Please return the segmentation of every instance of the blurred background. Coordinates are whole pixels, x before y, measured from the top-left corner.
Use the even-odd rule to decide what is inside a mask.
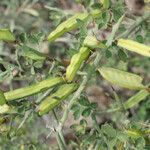
[[[78,12],[92,11],[92,9],[101,7],[99,0],[26,0],[0,0],[0,28],[9,28],[16,36],[17,40],[13,43],[9,43],[0,41],[0,87],[2,91],[7,91],[35,83],[50,76],[63,76],[67,65],[68,65],[73,54],[77,53],[81,43],[87,34],[94,34],[100,40],[106,41],[111,32],[113,26],[124,13],[126,13],[127,17],[119,29],[118,33],[121,33],[128,29],[132,24],[142,13],[143,4],[138,4],[139,7],[135,6],[128,1],[124,2],[123,0],[113,0],[109,10],[104,12],[98,19],[89,24],[81,24],[79,29],[66,34],[50,44],[47,39],[48,34],[58,25],[69,17]],[[47,115],[40,117],[35,113],[35,105],[41,101],[43,94],[49,94],[50,90],[42,93],[18,101],[12,102],[12,105],[17,106],[17,112],[19,113],[9,116],[5,116],[5,124],[0,125],[0,150],[16,150],[37,149],[41,150],[52,149],[52,150],[59,149],[57,145],[56,140],[53,134],[56,123],[53,115],[51,112]],[[135,107],[128,111],[125,115],[121,113],[105,114],[101,114],[101,112],[107,110],[114,102],[112,87],[105,81],[95,71],[89,63],[86,69],[87,74],[92,72],[92,77],[87,86],[85,92],[86,98],[83,94],[80,99],[87,99],[84,101],[90,101],[97,110],[98,116],[97,114],[98,123],[101,125],[105,123],[112,123],[116,127],[121,128],[122,124],[126,124],[128,122],[132,122],[134,126],[140,125],[141,129],[149,124],[150,106],[150,98],[140,103],[140,107]],[[138,74],[144,78],[144,83],[147,84],[150,80],[150,59],[132,53],[128,53],[114,45],[104,55],[100,63],[104,66],[108,66],[131,72]],[[89,143],[84,141],[86,136],[91,136],[86,134],[84,129],[70,128],[71,125],[78,124],[83,118],[88,124],[88,129],[92,127],[92,122],[90,117],[82,115],[85,108],[85,106],[79,101],[72,109],[64,128],[64,133],[68,145],[68,149],[86,149]],[[147,20],[142,23],[130,37],[131,38],[141,43],[150,44],[150,20]],[[22,45],[28,46],[48,56],[45,61],[35,61],[23,50]],[[120,98],[124,101],[134,94],[135,92],[115,87],[115,92],[119,93]],[[62,107],[61,106],[56,109],[58,116],[62,114]],[[78,133],[76,136],[73,132]],[[82,144],[87,146],[83,147],[82,148]],[[67,101],[62,104],[67,104]]]

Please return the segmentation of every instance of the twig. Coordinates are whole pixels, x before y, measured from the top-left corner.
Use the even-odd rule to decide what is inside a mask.
[[[61,130],[65,122],[66,121],[70,110],[77,98],[79,98],[80,95],[84,89],[86,84],[88,80],[87,75],[84,75],[83,78],[83,80],[80,86],[76,92],[75,93],[73,97],[72,98],[64,111],[63,117],[61,118],[58,128],[58,130]]]
[[[65,150],[66,149],[66,145],[65,140],[63,135],[62,130],[56,130],[58,129],[55,130],[56,134],[56,139],[59,145],[59,147],[61,150]],[[57,121],[58,126],[59,124],[59,120],[54,110],[54,108],[52,111],[56,121]]]
[[[122,38],[127,38],[140,24],[143,24],[141,23],[150,17],[150,12],[146,12],[148,13],[145,13],[145,15],[137,19],[133,25],[127,30],[122,34],[117,37],[116,39],[120,38],[124,37]]]

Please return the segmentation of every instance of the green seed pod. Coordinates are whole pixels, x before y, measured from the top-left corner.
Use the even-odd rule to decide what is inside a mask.
[[[14,42],[15,41],[15,37],[14,36],[9,29],[0,29],[0,40],[6,41],[9,42]]]
[[[74,78],[77,72],[81,66],[84,60],[88,58],[86,57],[88,57],[90,53],[90,49],[86,47],[81,47],[80,51],[78,52],[80,53],[75,54],[72,58],[69,66],[67,67],[66,72],[66,80],[69,82],[71,82]]]
[[[101,42],[97,40],[95,36],[87,36],[84,41],[83,44],[83,46],[88,47],[91,49],[100,48],[105,49],[103,48],[107,48],[106,45]]]
[[[42,60],[41,61],[46,59],[46,55],[34,49],[24,45],[24,46],[21,47],[23,53],[23,57],[24,56],[33,60],[40,60],[38,61]]]
[[[83,21],[87,19],[89,14],[87,13],[80,13],[76,14],[70,18],[59,25],[58,26],[54,31],[52,31],[48,37],[48,41],[50,41],[50,42],[55,40],[57,38],[62,35],[66,32],[68,32],[76,28],[78,23],[77,23],[76,19],[78,19],[83,20]]]
[[[125,88],[137,90],[141,89],[145,89],[147,87],[143,85],[142,82],[143,78],[135,74],[127,72],[112,68],[107,67],[103,67],[99,69],[98,69],[104,79],[105,79],[111,83]]]
[[[67,20],[63,22],[59,25],[58,25],[56,29],[50,33],[48,37],[48,41],[52,42],[53,41],[57,39],[59,37],[65,33],[77,28],[78,26],[78,24],[76,20],[79,19],[83,21],[85,21],[87,18],[88,20],[88,18],[90,14],[88,13],[78,13],[76,14]],[[94,18],[98,17],[101,12],[97,10],[93,11],[91,14]]]
[[[76,85],[78,84],[65,84],[61,86],[60,86],[58,90],[50,96],[48,96],[45,100],[44,99],[41,103],[38,108],[39,115],[43,115],[47,113],[59,104],[61,103],[61,101],[65,100],[68,96],[76,90],[78,86]]]
[[[46,79],[40,82],[33,85],[22,88],[17,89],[12,91],[6,92],[5,91],[4,95],[7,101],[9,101],[17,99],[24,98],[24,97],[32,95],[43,91],[50,88],[62,83],[65,82],[63,78],[59,77],[53,77]]]
[[[4,105],[6,102],[6,101],[3,91],[0,90],[0,105]]]
[[[140,91],[127,100],[124,104],[125,109],[128,109],[133,107],[143,100],[149,95],[150,95],[150,93],[149,92],[145,90],[142,90]]]

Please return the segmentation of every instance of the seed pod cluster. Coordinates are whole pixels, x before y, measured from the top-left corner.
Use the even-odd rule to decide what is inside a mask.
[[[61,101],[65,100],[68,96],[76,90],[78,86],[76,85],[78,84],[73,83],[71,84],[65,84],[59,87],[59,88],[56,92],[49,96],[44,100],[41,103],[38,108],[38,111],[39,115],[43,115],[47,113],[55,107],[61,103]]]
[[[69,82],[71,82],[74,78],[77,72],[81,66],[85,59],[87,59],[87,57],[88,57],[90,53],[90,49],[87,47],[81,47],[78,53],[74,55],[71,59],[70,65],[67,67],[66,72],[66,80]]]

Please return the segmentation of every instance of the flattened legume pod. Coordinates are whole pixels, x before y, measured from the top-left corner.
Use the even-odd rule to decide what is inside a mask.
[[[74,83],[72,84],[65,84],[59,87],[59,89],[54,93],[50,96],[48,96],[45,100],[44,99],[41,103],[38,108],[38,111],[39,115],[43,115],[47,113],[62,102],[64,100],[72,93],[76,90],[78,86],[76,86],[78,85]]]
[[[6,41],[9,42],[14,42],[15,41],[15,37],[14,36],[9,29],[0,29],[0,40]]]
[[[125,88],[137,90],[144,89],[147,87],[143,85],[142,82],[143,78],[138,75],[131,73],[116,69],[107,67],[103,67],[99,69],[98,69],[104,79],[105,79],[111,83]]]
[[[87,36],[84,41],[83,44],[83,46],[88,47],[91,49],[100,48],[107,48],[105,44],[104,44],[98,40],[97,40],[95,36]]]
[[[83,20],[87,19],[89,14],[87,13],[79,13],[77,14],[76,14],[70,18],[59,25],[58,26],[55,30],[50,33],[48,37],[48,41],[50,41],[50,42],[55,40],[57,38],[62,35],[66,32],[68,32],[76,28],[77,27],[77,23],[76,19],[80,19]]]
[[[70,31],[76,28],[77,28],[78,24],[76,20],[79,19],[83,21],[87,19],[90,14],[88,13],[78,13],[76,14],[70,18],[63,22],[59,25],[58,25],[56,29],[50,33],[48,37],[48,41],[52,42],[53,41],[57,39],[59,37],[65,33]],[[91,15],[95,18],[99,16],[100,12],[101,11],[93,11]]]
[[[7,101],[9,101],[17,99],[24,98],[24,97],[32,95],[43,91],[57,85],[62,83],[65,82],[63,78],[59,77],[52,77],[47,79],[46,79],[40,82],[33,85],[17,89],[12,91],[6,92],[5,91],[4,95]]]
[[[142,90],[140,91],[127,100],[124,104],[125,109],[128,109],[133,107],[143,100],[149,95],[150,95],[150,93],[149,92],[145,90]]]
[[[80,53],[75,54],[71,59],[71,61],[69,65],[66,70],[66,80],[69,82],[71,82],[74,78],[77,72],[81,66],[84,60],[88,58],[86,57],[88,57],[90,53],[90,49],[87,47],[81,47],[81,48],[79,52]]]
[[[150,57],[150,47],[145,45],[132,40],[126,39],[119,39],[118,42],[118,46],[122,47],[128,50],[139,54],[145,56]]]

